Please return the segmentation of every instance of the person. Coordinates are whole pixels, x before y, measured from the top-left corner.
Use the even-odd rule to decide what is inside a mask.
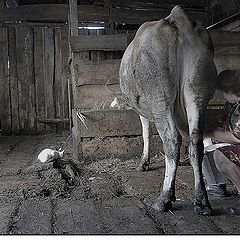
[[[222,126],[214,129],[215,130],[205,130],[203,136],[205,149],[209,148],[209,144],[212,149],[204,154],[203,163],[203,174],[207,183],[207,189],[208,194],[220,197],[226,196],[226,184],[231,180],[237,188],[238,194],[240,194],[240,71],[234,70],[225,70],[218,75],[217,84],[217,90],[223,93],[224,97],[227,101],[223,110],[223,117]],[[231,209],[231,214],[240,215],[240,197]]]

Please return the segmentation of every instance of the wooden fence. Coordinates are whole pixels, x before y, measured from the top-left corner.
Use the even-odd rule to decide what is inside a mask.
[[[69,54],[68,43],[68,31],[67,27],[56,28],[44,27],[16,26],[11,26],[7,27],[0,27],[0,129],[3,134],[35,134],[49,132],[66,127],[66,124],[45,124],[57,120],[61,122],[68,121],[69,112],[68,107],[68,76],[69,72],[68,65]]]

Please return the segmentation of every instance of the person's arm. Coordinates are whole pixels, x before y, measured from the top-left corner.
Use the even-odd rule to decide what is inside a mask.
[[[219,141],[233,144],[240,143],[240,140],[234,136],[233,131],[224,131],[223,129],[219,128],[211,132],[204,133],[204,138],[208,137],[216,140],[220,140]]]

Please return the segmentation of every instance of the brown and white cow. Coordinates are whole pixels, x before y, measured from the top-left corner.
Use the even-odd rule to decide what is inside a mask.
[[[189,20],[184,11],[179,6],[175,6],[172,10],[169,16],[158,21],[147,22],[142,25],[137,32],[135,37],[126,50],[121,61],[120,72],[120,87],[129,104],[141,117],[145,132],[147,132],[148,121],[154,122],[157,130],[162,140],[164,148],[166,165],[164,181],[162,191],[157,201],[153,207],[159,211],[169,211],[172,207],[172,201],[175,201],[175,180],[177,167],[180,156],[180,149],[182,136],[189,136],[189,155],[194,172],[195,182],[195,193],[194,208],[197,213],[205,215],[211,214],[212,210],[208,200],[204,184],[201,167],[203,150],[202,134],[207,104],[214,94],[214,85],[217,74],[213,59],[213,51],[212,42],[209,35],[205,29]],[[143,155],[143,160],[140,167],[144,169],[148,168],[149,162],[147,154]],[[146,154],[149,146],[145,145]]]

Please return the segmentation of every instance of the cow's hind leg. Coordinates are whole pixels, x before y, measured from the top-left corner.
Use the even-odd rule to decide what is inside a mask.
[[[188,104],[187,111],[189,126],[189,157],[194,171],[195,183],[195,193],[194,208],[195,212],[201,215],[212,215],[212,210],[208,198],[203,178],[202,170],[203,148],[202,131],[204,122],[203,119],[205,118],[203,112],[201,115],[201,109],[195,105],[192,100],[192,102]]]
[[[149,145],[150,139],[150,131],[149,120],[146,118],[140,115],[139,114],[142,126],[142,132],[144,147],[143,146],[143,151],[140,163],[137,168],[137,170],[141,171],[145,171],[149,169],[150,161]]]
[[[172,114],[170,111],[165,111],[155,117],[155,124],[159,134],[163,142],[164,151],[165,155],[165,176],[162,191],[157,201],[153,206],[154,209],[161,212],[168,211],[172,209],[172,201],[176,201],[175,192],[175,181],[177,168],[180,156],[181,136],[174,122]]]

